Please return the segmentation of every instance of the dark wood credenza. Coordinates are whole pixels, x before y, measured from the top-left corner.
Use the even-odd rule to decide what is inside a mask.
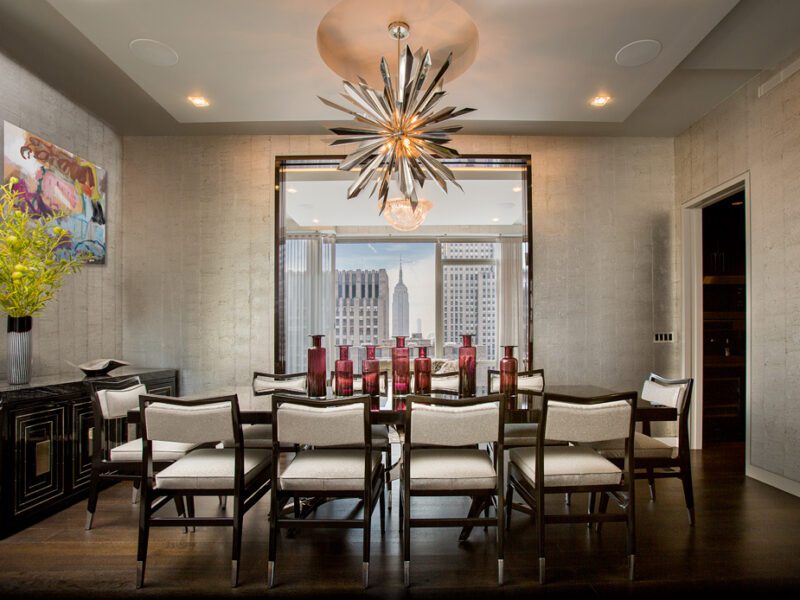
[[[5,383],[0,384],[0,498],[0,537],[5,537],[87,496],[91,472],[93,417],[88,382],[103,379],[118,379],[139,375],[151,394],[178,395],[178,372],[174,369],[160,369],[123,367],[102,378],[82,378],[81,374],[34,378],[29,385],[11,386]]]

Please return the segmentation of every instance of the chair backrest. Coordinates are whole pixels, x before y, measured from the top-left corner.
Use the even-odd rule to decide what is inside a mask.
[[[691,397],[693,385],[693,379],[689,378],[685,379],[666,379],[652,372],[650,376],[644,383],[640,398],[653,404],[668,406],[676,409],[679,416],[685,413],[690,407]]]
[[[93,460],[108,460],[111,448],[123,443],[129,439],[127,424],[125,420],[128,411],[139,407],[139,395],[147,393],[146,385],[142,384],[139,375],[118,380],[110,379],[95,380],[88,383],[93,410],[94,422],[92,434],[92,452]]]
[[[517,389],[530,392],[542,392],[545,385],[544,372],[543,368],[534,370],[519,372],[517,375]],[[500,371],[495,369],[488,369],[488,389],[489,393],[494,393],[500,390]]]
[[[316,446],[371,446],[371,430],[369,420],[370,396],[364,395],[333,400],[304,398],[276,393],[273,397],[273,443],[276,448],[282,445],[300,444]]]
[[[637,392],[620,393],[589,400],[585,399],[564,400],[562,396],[557,400],[549,400],[546,391],[543,398],[542,419],[544,429],[540,425],[538,434],[541,438],[543,429],[544,439],[558,441],[581,443],[591,443],[610,440],[627,439],[633,435],[635,406],[637,398]]]
[[[459,371],[447,371],[449,372],[431,373],[431,393],[441,393],[458,395],[459,391]]]
[[[307,375],[305,372],[301,373],[285,374],[275,374],[255,371],[253,374],[252,385],[254,395],[258,396],[272,394],[279,391],[283,392],[305,394],[307,390]]]
[[[238,445],[242,445],[239,415],[238,397],[234,394],[223,396],[183,398],[176,398],[154,395],[143,395],[140,400],[143,428],[143,438],[149,442],[155,440],[198,444],[221,441],[233,438]]]
[[[426,396],[409,396],[406,400],[406,439],[409,444],[458,447],[484,443],[503,443],[504,421],[504,395],[497,394],[478,398],[456,399],[433,398]]]

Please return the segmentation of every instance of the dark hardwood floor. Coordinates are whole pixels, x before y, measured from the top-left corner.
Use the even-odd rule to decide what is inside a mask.
[[[395,481],[395,502],[385,536],[380,535],[377,513],[374,518],[370,590],[361,591],[361,533],[355,530],[306,530],[294,538],[280,538],[275,589],[266,588],[267,536],[267,498],[246,515],[240,588],[229,588],[231,534],[229,529],[205,528],[185,535],[179,529],[152,530],[145,589],[134,590],[138,507],[131,504],[129,484],[119,484],[101,494],[93,531],[84,531],[85,501],[0,542],[0,597],[30,596],[115,597],[208,597],[212,596],[321,597],[480,597],[579,596],[584,598],[618,596],[674,597],[676,593],[794,591],[800,589],[800,499],[744,477],[742,446],[719,446],[694,455],[697,525],[690,529],[678,480],[659,480],[657,502],[650,502],[645,481],[637,489],[637,582],[627,583],[623,525],[608,524],[599,535],[582,525],[555,525],[548,527],[547,560],[549,582],[542,587],[536,582],[537,572],[533,526],[528,516],[515,511],[506,549],[506,586],[496,587],[495,531],[474,530],[468,543],[458,544],[458,529],[414,530],[412,536],[412,586],[407,591],[402,585],[402,567],[397,508],[398,487]],[[415,500],[416,516],[466,511],[467,500],[421,499]],[[352,501],[340,501],[321,507],[319,516],[345,513],[355,505]],[[575,495],[570,508],[554,497],[554,508],[585,511],[586,495]],[[215,498],[198,501],[198,513],[218,511]]]

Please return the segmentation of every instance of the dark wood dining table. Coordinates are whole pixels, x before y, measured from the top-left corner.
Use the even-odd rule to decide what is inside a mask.
[[[547,385],[543,392],[521,391],[506,400],[505,420],[509,423],[537,423],[540,415],[542,394],[546,393],[550,400],[576,400],[588,403],[596,402],[617,391],[590,385]],[[371,423],[377,425],[401,425],[404,421],[404,410],[405,396],[399,397],[397,403],[390,389],[385,396],[381,396],[371,414]],[[240,410],[241,422],[245,424],[272,424],[271,400],[270,395],[254,396],[251,404],[263,404],[263,406],[242,406]],[[675,408],[652,404],[640,398],[637,403],[636,418],[638,422],[673,421],[677,419],[677,412]],[[127,413],[128,423],[139,424],[139,409],[133,409]],[[455,398],[457,394],[434,394],[435,397]],[[478,395],[486,391],[478,389]],[[329,390],[329,397],[334,397]],[[196,395],[187,398],[204,396]]]

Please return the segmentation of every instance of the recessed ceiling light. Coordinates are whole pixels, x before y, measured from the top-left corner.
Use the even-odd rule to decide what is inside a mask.
[[[288,188],[287,187],[287,192],[291,194],[293,194],[297,193],[297,190],[294,188],[290,188],[292,187]]]
[[[735,202],[731,202],[731,206],[740,206],[744,204],[743,201],[733,201]]]
[[[319,219],[315,218],[313,218],[312,221],[313,223],[317,224],[319,223]]]
[[[154,66],[168,67],[176,64],[179,59],[177,52],[169,46],[156,40],[145,38],[133,39],[129,44],[129,49],[133,55],[144,62]]]
[[[591,105],[595,107],[604,107],[610,102],[611,98],[608,96],[595,96],[590,102]]]
[[[512,188],[512,190],[513,192],[518,193],[522,191],[522,187],[520,186],[516,186]]]
[[[649,39],[643,39],[634,41],[622,47],[615,55],[615,62],[619,65],[625,67],[637,67],[648,63],[654,60],[660,53],[663,45],[657,40]]]
[[[210,106],[210,102],[206,98],[202,96],[188,96],[187,99],[191,104],[198,108],[201,108]]]
[[[492,222],[495,222],[496,223],[500,221],[501,220],[497,217],[493,217],[495,218],[492,218]]]

